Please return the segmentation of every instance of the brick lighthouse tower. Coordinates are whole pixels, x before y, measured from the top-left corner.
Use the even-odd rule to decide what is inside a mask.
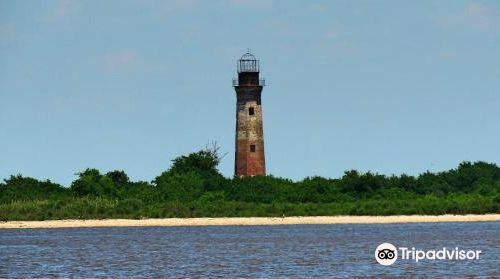
[[[261,99],[261,93],[266,80],[259,78],[259,62],[251,53],[247,52],[237,62],[238,79],[233,79],[233,85],[235,89],[237,97],[236,111],[235,168],[235,176],[250,176],[265,175],[265,155],[264,150],[263,127]]]

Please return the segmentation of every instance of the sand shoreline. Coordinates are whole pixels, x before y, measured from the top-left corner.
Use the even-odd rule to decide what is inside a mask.
[[[439,215],[435,216],[427,215],[420,215],[374,216],[321,216],[299,217],[259,217],[209,218],[176,218],[154,219],[143,219],[139,220],[127,219],[82,220],[58,220],[36,221],[14,221],[0,222],[0,229],[25,228],[72,228],[95,227],[126,227],[169,226],[212,226],[235,225],[279,225],[314,224],[383,224],[406,223],[447,222],[469,222],[500,221],[500,214],[487,214],[483,215]]]

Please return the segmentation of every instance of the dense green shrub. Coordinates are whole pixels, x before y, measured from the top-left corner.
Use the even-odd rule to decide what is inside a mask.
[[[192,201],[198,199],[203,193],[204,189],[203,182],[203,178],[198,174],[194,172],[190,171],[190,172],[180,174],[176,173],[173,174],[166,172],[160,176],[155,179],[157,193],[163,200],[180,201]]]
[[[105,175],[101,175],[99,171],[95,169],[88,169],[80,173],[78,173],[79,177],[71,185],[71,189],[76,196],[92,196],[106,198],[116,198],[118,195],[118,190],[117,186],[110,177]]]
[[[40,200],[47,199],[60,199],[69,197],[71,195],[71,191],[58,184],[53,183],[49,180],[43,181],[39,181],[33,178],[25,177],[17,175],[4,180],[4,183],[0,183],[0,203],[15,201]]]
[[[0,220],[36,220],[77,218],[81,219],[96,218],[134,218],[244,216],[340,215],[442,214],[500,213],[500,168],[494,164],[462,162],[456,169],[438,173],[425,172],[416,177],[405,175],[387,177],[383,175],[369,173],[360,173],[354,170],[348,171],[339,179],[331,179],[320,177],[310,177],[297,181],[272,176],[236,177],[229,179],[222,176],[217,169],[220,158],[217,148],[207,149],[174,159],[172,166],[149,183],[131,181],[125,172],[117,170],[102,174],[97,169],[88,169],[78,174],[77,179],[67,188],[49,181],[43,181],[19,175],[10,177],[0,184]]]

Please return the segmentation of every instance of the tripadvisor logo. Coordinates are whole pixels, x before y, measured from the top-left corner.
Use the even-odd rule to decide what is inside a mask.
[[[384,265],[392,265],[397,259],[397,250],[392,244],[388,243],[383,243],[378,246],[375,252],[375,257],[379,264]]]
[[[417,262],[424,259],[433,260],[479,260],[479,254],[483,251],[479,250],[471,250],[467,251],[463,250],[459,250],[457,246],[454,250],[448,250],[447,248],[443,248],[440,250],[430,250],[426,251],[420,250],[415,250],[415,248],[410,249],[406,247],[400,247],[399,250],[402,260],[413,260]],[[390,243],[384,243],[379,245],[375,251],[375,257],[378,263],[382,265],[392,265],[398,258],[398,249]]]

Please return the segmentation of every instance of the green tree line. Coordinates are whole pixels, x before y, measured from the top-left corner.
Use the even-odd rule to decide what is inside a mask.
[[[217,169],[220,159],[217,148],[207,149],[174,159],[171,167],[150,182],[130,180],[126,173],[118,170],[105,173],[95,169],[87,169],[79,173],[68,188],[48,180],[42,181],[20,175],[14,175],[0,183],[0,220],[37,220],[78,218],[82,219],[99,218],[142,218],[189,217],[280,216],[346,215],[440,214],[467,214],[500,213],[500,168],[494,164],[483,162],[463,162],[455,169],[437,173],[426,172],[416,177],[407,175],[389,176],[371,173],[360,173],[354,170],[346,171],[341,178],[333,179],[314,176],[298,181],[271,176],[243,177],[226,178]]]

